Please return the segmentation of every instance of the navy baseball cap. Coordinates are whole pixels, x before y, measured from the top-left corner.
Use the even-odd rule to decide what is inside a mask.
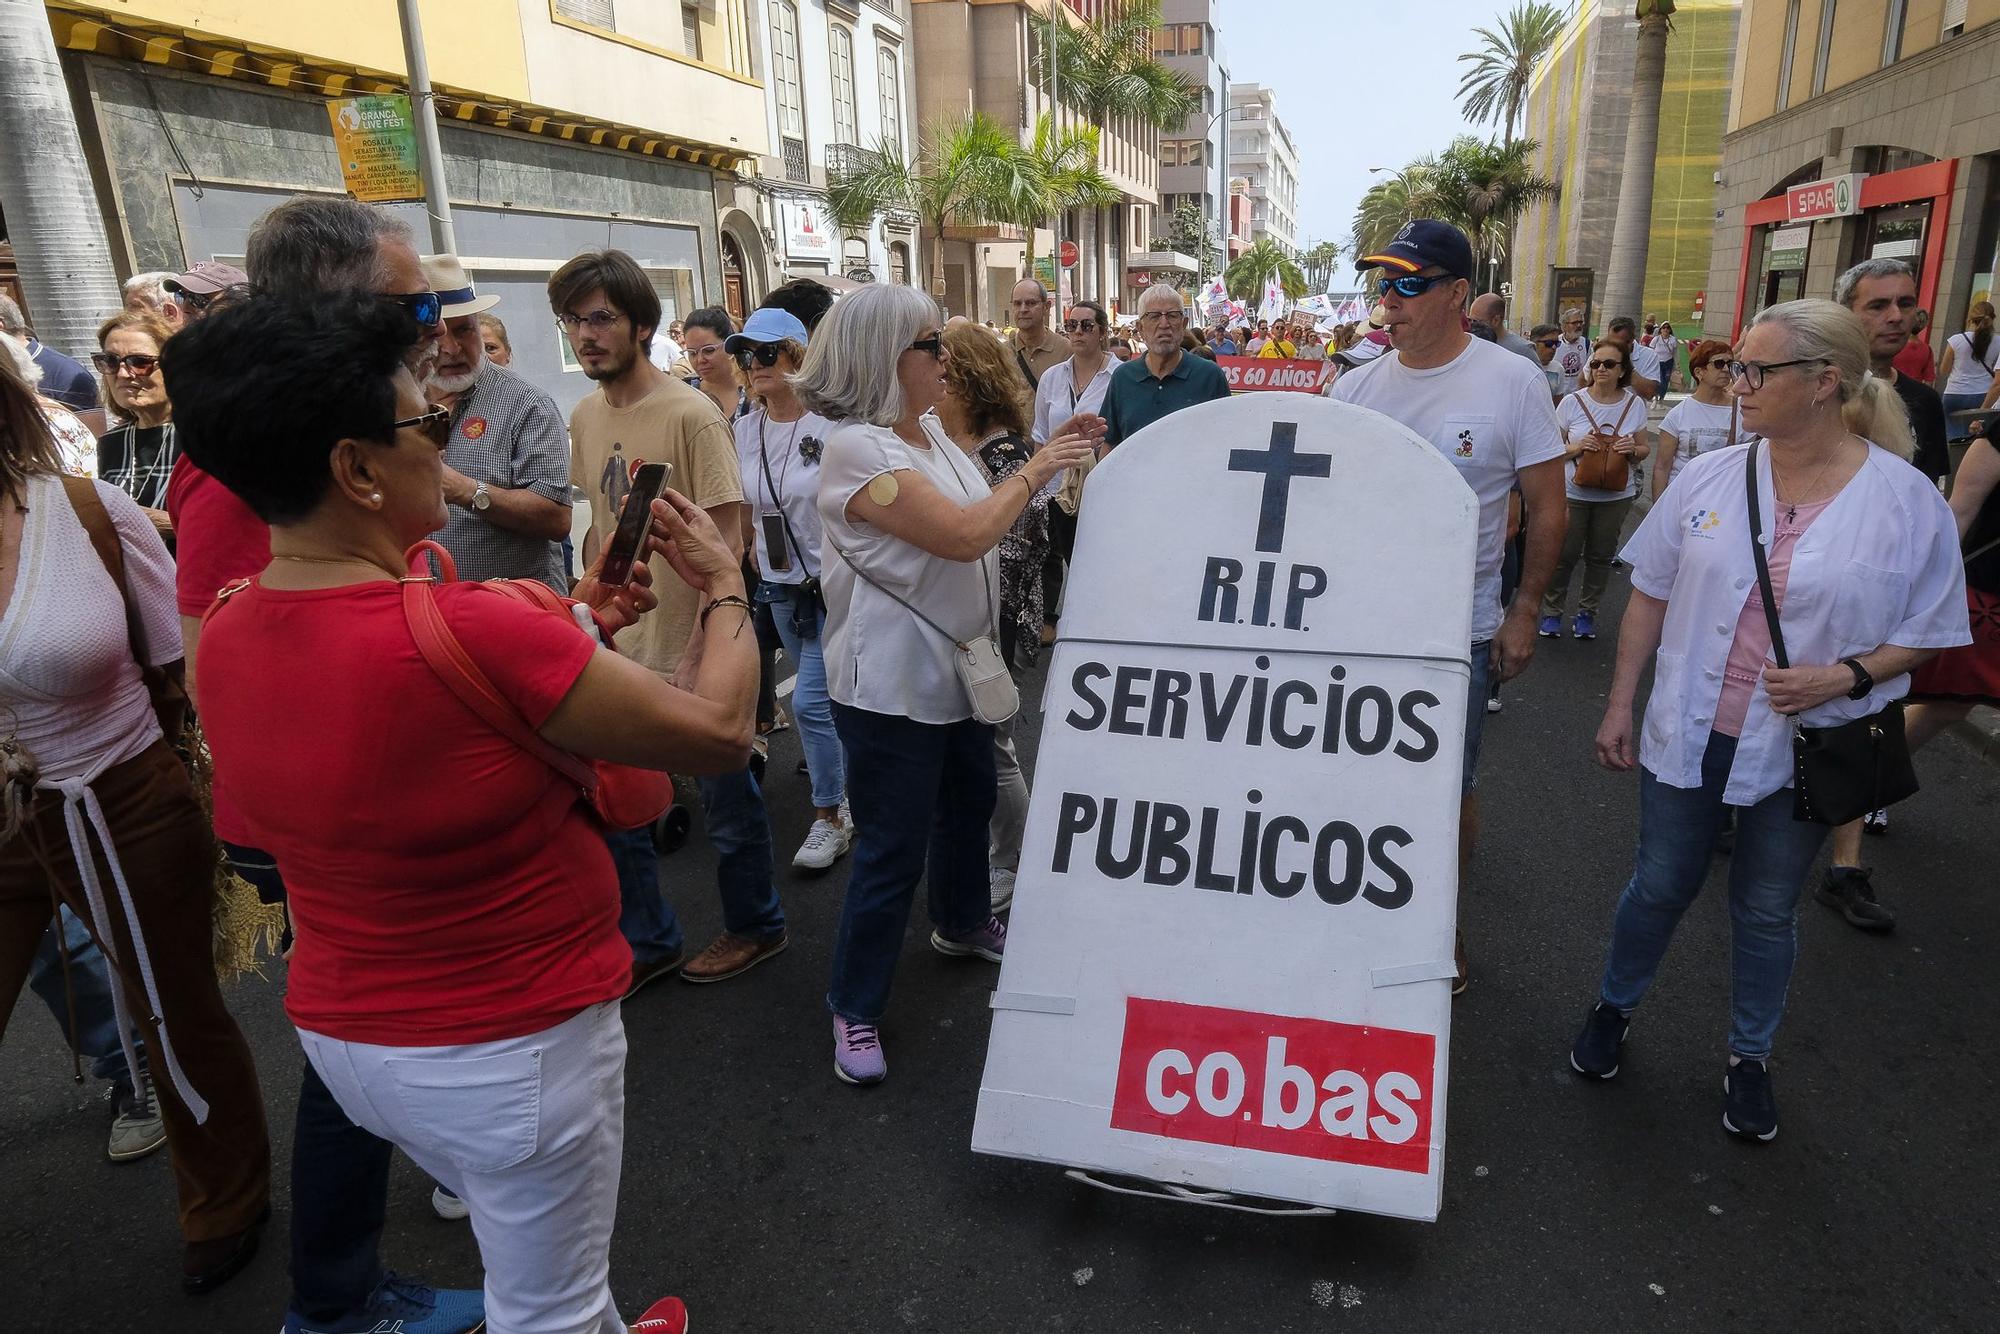
[[[1452,224],[1430,219],[1418,219],[1405,224],[1390,243],[1374,254],[1363,256],[1357,262],[1358,271],[1384,266],[1399,274],[1416,274],[1426,267],[1437,266],[1452,276],[1471,280],[1474,266],[1471,246],[1464,233]]]

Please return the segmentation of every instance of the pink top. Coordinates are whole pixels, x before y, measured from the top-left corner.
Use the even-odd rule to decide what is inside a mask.
[[[1772,643],[1759,584],[1752,583],[1723,672],[1723,685],[1716,711],[1714,730],[1732,737],[1740,737],[1757,681],[1771,657]],[[1767,561],[1773,591],[1782,612],[1791,559],[1801,536],[1837,496],[1823,501],[1796,507],[1796,519],[1787,518],[1790,507],[1778,507]]]

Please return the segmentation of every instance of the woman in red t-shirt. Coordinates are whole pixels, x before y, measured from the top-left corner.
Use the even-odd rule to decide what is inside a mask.
[[[401,361],[416,326],[393,301],[310,308],[273,298],[238,302],[176,336],[166,357],[187,454],[271,525],[271,563],[211,612],[203,642],[203,715],[218,770],[257,845],[272,852],[288,886],[296,938],[286,1004],[309,1059],[354,1123],[397,1145],[467,1204],[485,1263],[488,1328],[624,1334],[607,1282],[621,1152],[624,1039],[617,1003],[629,980],[630,954],[618,931],[617,878],[592,814],[568,781],[473,714],[427,664],[404,619],[404,550],[445,523],[441,451],[450,418],[425,402]],[[686,691],[606,649],[571,620],[516,602],[480,583],[441,586],[435,600],[462,650],[547,742],[580,756],[690,773],[727,773],[747,762],[758,673],[737,559],[701,510],[669,491],[648,538],[705,598],[706,646]],[[578,596],[621,625],[653,603],[642,583],[613,591],[586,577]],[[677,1299],[656,1327],[678,1329]]]

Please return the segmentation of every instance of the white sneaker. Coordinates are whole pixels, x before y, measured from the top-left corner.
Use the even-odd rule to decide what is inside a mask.
[[[990,907],[995,914],[1009,906],[1014,895],[1016,886],[1016,871],[994,867],[989,869],[990,895]]]
[[[851,849],[852,839],[850,827],[844,823],[837,824],[822,818],[814,821],[806,838],[795,855],[792,864],[795,869],[825,870]]]
[[[451,1221],[463,1220],[469,1217],[469,1208],[462,1198],[440,1185],[435,1185],[431,1199],[433,1210],[440,1218]]]
[[[1489,714],[1496,714],[1501,712],[1503,707],[1502,702],[1497,696],[1489,696],[1486,705],[1486,712]]]

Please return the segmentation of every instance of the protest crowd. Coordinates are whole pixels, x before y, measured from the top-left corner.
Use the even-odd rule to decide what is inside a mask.
[[[1357,322],[1213,319],[1170,285],[1146,289],[1129,324],[1091,298],[1060,308],[1036,279],[1015,286],[1005,332],[946,312],[916,287],[786,282],[740,322],[713,305],[667,324],[647,273],[618,249],[578,253],[548,279],[546,310],[496,309],[453,255],[424,255],[396,218],[345,198],[295,198],[255,222],[242,269],[215,260],[136,280],[92,348],[47,349],[0,297],[0,702],[6,706],[0,997],[28,987],[111,1098],[110,1158],[172,1157],[188,1292],[212,1292],[253,1261],[269,1219],[273,1167],[290,1176],[288,1331],[679,1333],[690,1315],[672,1295],[631,1316],[612,1302],[610,1263],[624,1141],[625,1004],[666,979],[708,985],[741,980],[791,942],[776,867],[846,880],[820,1024],[837,1080],[865,1087],[888,1077],[894,977],[920,885],[932,949],[977,971],[1002,960],[1030,802],[1019,701],[1060,620],[1093,466],[1169,415],[1232,394],[1220,357],[1314,363],[1324,397],[1383,414],[1437,447],[1478,504],[1458,855],[1461,886],[1473,881],[1481,728],[1548,640],[1618,636],[1595,756],[1608,771],[1639,770],[1639,841],[1608,929],[1598,994],[1576,998],[1577,1033],[1548,1035],[1580,1077],[1611,1080],[1678,923],[1725,849],[1733,946],[1720,1113],[1729,1134],[1768,1142],[1780,1126],[1771,1070],[1805,893],[1865,932],[1895,925],[1860,855],[1886,808],[1798,818],[1791,732],[1894,718],[1912,750],[2000,693],[2000,452],[1964,413],[1998,397],[1993,307],[1980,303],[1929,382],[1902,368],[1918,287],[1900,262],[1864,260],[1826,295],[1764,308],[1732,345],[1631,311],[1515,329],[1455,226],[1418,220],[1361,262],[1374,309]],[[255,1065],[216,976],[210,920],[223,906],[270,921],[301,1060]],[[447,1289],[392,1270],[378,1251],[397,1149],[432,1179],[432,1207],[473,1227],[486,1271],[482,1289]],[[700,803],[724,930],[689,941],[662,886],[674,820]],[[570,414],[510,368],[510,323],[553,319],[593,389]],[[290,1164],[273,1163],[262,1087],[298,1082]],[[770,734],[798,729],[803,783],[768,772]],[[770,801],[811,807],[799,847],[773,846]],[[1454,995],[1473,980],[1479,942],[1458,942]],[[1621,624],[1599,622],[1617,578],[1631,585]]]

